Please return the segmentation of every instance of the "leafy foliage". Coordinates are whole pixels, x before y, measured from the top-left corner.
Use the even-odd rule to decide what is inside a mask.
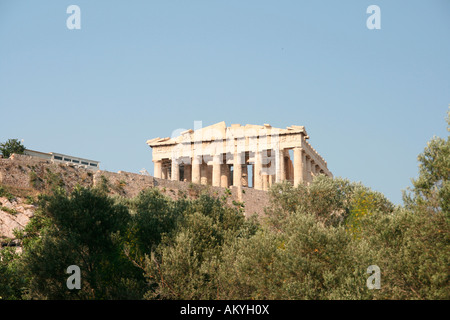
[[[19,260],[19,256],[15,251],[13,247],[7,247],[0,250],[0,299],[19,300],[22,298],[22,289],[26,284],[26,282],[20,275],[18,264]]]
[[[423,153],[418,156],[419,166],[419,179],[412,180],[413,188],[409,193],[404,193],[404,202],[407,207],[414,210],[423,210],[435,212],[442,211],[446,213],[446,217],[449,218],[450,206],[450,136],[447,136],[447,139],[436,137],[429,141]],[[450,110],[447,117],[447,130],[450,131]]]
[[[9,139],[5,142],[0,144],[0,153],[1,151],[3,157],[5,158],[9,158],[13,153],[19,154],[23,154],[25,150],[25,146],[22,143],[22,142],[17,139]]]
[[[164,237],[157,251],[146,259],[146,275],[157,284],[156,289],[148,292],[146,298],[181,299],[213,299],[217,297],[220,284],[217,277],[217,273],[222,261],[222,249],[225,244],[237,238],[243,238],[250,237],[256,230],[257,226],[254,220],[246,220],[244,216],[239,209],[226,207],[221,200],[203,194],[197,199],[186,204],[176,227],[170,237]]]
[[[137,298],[128,289],[129,284],[136,276],[131,268],[131,263],[126,259],[121,250],[121,234],[125,232],[130,216],[126,207],[114,203],[112,199],[96,190],[77,188],[68,196],[62,189],[56,190],[55,194],[41,199],[41,208],[20,237],[23,241],[24,251],[22,258],[23,271],[29,280],[27,298],[56,299],[92,299]],[[83,286],[81,290],[69,291],[66,286],[66,280],[68,276],[65,272],[69,265],[78,265],[82,271]]]

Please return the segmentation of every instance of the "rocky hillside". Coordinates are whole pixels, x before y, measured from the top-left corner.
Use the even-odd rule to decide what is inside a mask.
[[[245,213],[263,215],[265,207],[268,203],[267,192],[250,188],[221,188],[209,186],[196,185],[188,182],[174,181],[159,179],[150,176],[120,171],[116,173],[100,170],[94,171],[82,168],[77,168],[71,165],[51,163],[50,161],[22,155],[13,155],[8,159],[0,159],[0,243],[7,245],[14,239],[13,229],[22,229],[33,215],[36,209],[36,198],[41,193],[50,193],[55,186],[66,189],[70,193],[77,184],[83,187],[101,187],[111,195],[131,198],[137,195],[141,190],[152,187],[159,188],[161,192],[174,199],[181,197],[196,198],[201,192],[207,192],[211,195],[221,197],[226,194],[230,205],[241,205]]]
[[[13,229],[21,229],[27,224],[29,220],[33,215],[36,208],[34,204],[30,203],[28,199],[17,197],[12,198],[4,197],[0,197],[0,242],[2,242],[2,245],[11,245],[11,243],[6,243],[14,238]]]

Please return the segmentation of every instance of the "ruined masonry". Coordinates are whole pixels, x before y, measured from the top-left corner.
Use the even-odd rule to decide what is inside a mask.
[[[309,184],[316,175],[322,174],[332,177],[332,173],[327,169],[327,163],[308,142],[309,137],[306,132],[304,126],[291,126],[284,129],[274,128],[268,124],[260,125],[247,125],[233,124],[228,128],[224,121],[204,128],[186,130],[176,137],[170,138],[157,138],[146,141],[152,149],[155,178],[188,182],[219,187],[252,187],[258,190],[267,190],[274,183],[289,181],[295,186],[301,183]]]

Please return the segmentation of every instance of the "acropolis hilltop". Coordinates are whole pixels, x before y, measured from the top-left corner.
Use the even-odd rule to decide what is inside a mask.
[[[273,127],[268,124],[260,125],[248,125],[233,124],[228,128],[224,121],[213,125],[195,130],[186,130],[176,137],[156,138],[146,141],[152,149],[155,178],[166,179],[176,181],[185,181],[205,185],[211,185],[217,187],[252,187],[258,190],[268,190],[272,184],[284,181],[288,181],[295,185],[302,183],[309,184],[316,175],[323,174],[332,178],[332,173],[328,170],[327,163],[309,143],[305,127],[293,125],[283,129]]]

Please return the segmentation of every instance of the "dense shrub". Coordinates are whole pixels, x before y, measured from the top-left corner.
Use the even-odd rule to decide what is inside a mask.
[[[176,229],[171,236],[164,237],[157,251],[146,259],[146,273],[149,279],[157,284],[156,289],[148,292],[146,298],[181,299],[212,299],[217,298],[220,285],[218,277],[218,270],[222,262],[222,249],[225,244],[240,238],[247,238],[253,235],[257,228],[256,222],[251,219],[247,221],[239,209],[225,206],[222,200],[202,194],[198,199],[189,202],[185,207]]]
[[[122,253],[121,235],[125,232],[130,216],[126,207],[115,204],[112,199],[96,190],[77,188],[69,196],[61,189],[56,190],[54,195],[42,198],[40,204],[41,208],[22,233],[17,236],[23,241],[24,251],[20,258],[22,266],[22,272],[28,281],[28,287],[25,293],[25,297],[43,299],[93,299],[138,298],[130,288],[139,287],[135,280],[140,278],[133,269],[131,264]],[[80,267],[83,284],[81,290],[68,290],[66,283],[68,276],[66,271],[69,265],[76,265]]]

